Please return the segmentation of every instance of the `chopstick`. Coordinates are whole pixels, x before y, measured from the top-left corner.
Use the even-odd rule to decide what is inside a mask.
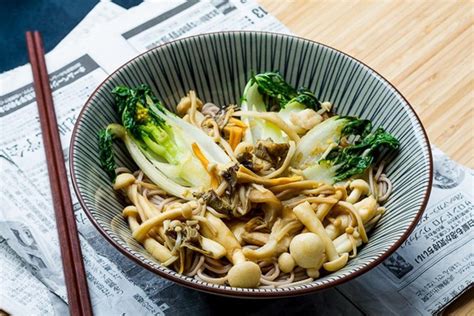
[[[46,157],[53,202],[62,260],[63,269],[67,291],[70,315],[92,315],[92,311],[78,234],[72,203],[63,153],[59,134],[54,106],[44,54],[43,43],[39,31],[25,33],[29,58],[33,73],[34,87],[39,114]]]

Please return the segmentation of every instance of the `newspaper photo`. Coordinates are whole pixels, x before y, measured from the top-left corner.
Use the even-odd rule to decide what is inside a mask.
[[[437,149],[433,149],[435,161],[434,186],[427,210],[412,235],[390,258],[366,274],[337,288],[298,298],[260,301],[254,300],[241,301],[222,298],[181,287],[143,268],[120,253],[95,229],[81,208],[72,189],[72,197],[94,315],[204,315],[217,312],[219,304],[251,311],[254,315],[277,314],[286,308],[301,313],[319,312],[323,314],[415,314],[426,315],[439,313],[450,302],[472,285],[474,272],[472,200],[473,196],[472,170],[457,164]],[[1,183],[0,236],[0,308],[13,315],[65,315],[68,307],[43,143],[30,65],[28,64],[0,75],[0,176],[5,180]],[[71,133],[80,110],[95,88],[115,69],[140,53],[169,41],[200,33],[227,30],[256,30],[290,33],[287,28],[254,0],[176,0],[172,1],[147,1],[128,10],[107,1],[99,2],[80,24],[46,57],[62,146],[67,165]]]
[[[39,282],[35,275],[31,272],[29,264],[24,261],[7,243],[6,239],[0,237],[0,310],[19,315],[63,315],[68,313],[68,306],[62,299],[55,296],[43,283]]]

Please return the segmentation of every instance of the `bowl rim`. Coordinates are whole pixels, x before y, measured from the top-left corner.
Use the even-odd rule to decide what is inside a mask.
[[[90,221],[106,240],[128,258],[150,271],[166,279],[188,288],[212,294],[237,298],[280,298],[298,296],[312,293],[339,285],[355,278],[367,272],[381,263],[397,250],[413,231],[426,208],[432,190],[433,174],[433,160],[430,142],[426,130],[414,108],[400,91],[388,80],[378,72],[360,60],[338,49],[322,43],[296,35],[265,31],[253,31],[241,30],[239,31],[221,31],[202,33],[173,40],[150,49],[138,55],[124,63],[106,77],[94,90],[84,104],[77,118],[72,134],[69,149],[69,166],[73,187],[80,204]],[[294,38],[300,41],[306,41],[329,49],[345,56],[364,66],[375,74],[387,85],[401,97],[411,111],[415,120],[421,128],[422,139],[426,145],[428,153],[428,185],[423,197],[423,201],[415,217],[401,237],[396,240],[388,250],[371,262],[340,278],[319,285],[306,288],[283,291],[247,292],[230,289],[215,288],[204,284],[194,283],[157,269],[148,263],[141,260],[135,256],[111,237],[101,226],[88,208],[81,195],[74,168],[74,150],[80,122],[85,112],[90,106],[91,100],[107,81],[119,71],[132,62],[153,51],[177,42],[220,34],[232,35],[237,34],[254,34],[275,35],[288,38]]]

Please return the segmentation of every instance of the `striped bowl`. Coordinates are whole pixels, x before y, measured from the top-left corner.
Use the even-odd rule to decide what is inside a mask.
[[[108,241],[130,258],[160,276],[198,290],[236,297],[269,297],[298,295],[333,286],[358,276],[380,263],[399,247],[414,228],[428,201],[432,179],[432,160],[428,139],[418,117],[407,101],[390,83],[364,64],[337,50],[309,40],[281,34],[254,32],[224,32],[199,35],[172,42],[153,49],[133,59],[121,67],[105,80],[90,97],[79,116],[74,130],[70,148],[70,165],[73,184],[81,205],[92,222]],[[352,259],[343,269],[317,279],[313,283],[285,288],[269,289],[234,288],[227,286],[211,284],[181,275],[159,264],[132,237],[127,223],[121,216],[125,201],[113,191],[110,181],[99,165],[97,132],[111,122],[120,121],[113,109],[113,99],[110,92],[117,85],[136,86],[143,83],[149,84],[159,99],[172,108],[189,89],[194,89],[202,100],[220,105],[238,104],[245,84],[252,71],[261,72],[278,70],[293,86],[304,86],[315,92],[320,100],[331,101],[337,114],[353,115],[372,120],[375,127],[381,125],[400,140],[401,147],[398,153],[392,157],[382,157],[391,160],[385,171],[393,183],[393,193],[386,204],[387,211],[369,236],[369,243],[361,248],[356,258]],[[135,169],[123,146],[116,144],[118,165]]]

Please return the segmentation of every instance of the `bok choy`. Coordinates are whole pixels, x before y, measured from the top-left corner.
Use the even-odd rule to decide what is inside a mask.
[[[362,174],[374,162],[376,152],[384,148],[393,150],[398,149],[399,143],[397,139],[380,127],[372,132],[372,123],[368,120],[364,120],[353,117],[344,117],[334,116],[327,120],[316,126],[305,135],[301,139],[297,146],[297,150],[292,162],[293,167],[301,169],[305,178],[332,184],[346,179],[355,175]],[[355,140],[351,143],[347,142],[348,137]]]
[[[306,109],[316,110],[320,107],[320,103],[314,94],[308,90],[303,88],[298,90],[289,85],[280,74],[273,72],[268,72],[255,75],[248,82],[244,90],[241,106],[243,120],[250,128],[246,130],[245,141],[255,144],[259,140],[264,140],[270,138],[277,143],[284,143],[288,142],[288,135],[282,131],[281,125],[285,124],[291,128],[290,114],[300,112]],[[263,115],[258,115],[246,116],[244,112],[258,112],[262,113],[271,112],[276,112]]]
[[[191,198],[193,193],[205,191],[217,185],[217,175],[210,171],[210,164],[224,164],[230,161],[226,153],[202,131],[181,119],[166,109],[151,92],[149,87],[142,85],[134,89],[123,86],[116,87],[112,92],[115,98],[116,111],[120,115],[122,125],[116,124],[111,124],[99,133],[99,139],[100,159],[102,168],[114,179],[116,166],[114,162],[112,140],[117,138],[123,141],[134,161],[151,180],[169,193],[184,198]]]

